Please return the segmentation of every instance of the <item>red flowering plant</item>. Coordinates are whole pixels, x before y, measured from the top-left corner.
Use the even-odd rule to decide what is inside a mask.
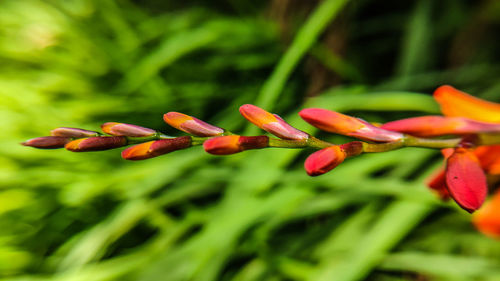
[[[304,164],[307,174],[311,176],[319,176],[332,170],[346,159],[365,153],[385,152],[406,147],[421,147],[433,149],[441,149],[445,159],[445,167],[430,181],[429,186],[444,200],[451,198],[462,208],[471,213],[479,209],[474,216],[473,221],[479,230],[491,236],[500,237],[500,194],[495,195],[493,199],[482,208],[488,193],[488,177],[500,174],[500,124],[500,105],[482,100],[448,86],[442,86],[435,91],[434,97],[441,107],[444,116],[424,116],[393,121],[380,125],[375,125],[361,119],[325,109],[315,108],[306,108],[299,112],[300,116],[310,124],[326,132],[348,136],[358,139],[344,144],[335,144],[321,140],[290,125],[280,117],[254,105],[247,104],[240,107],[240,112],[246,119],[260,128],[276,136],[275,138],[264,135],[254,136],[241,136],[188,115],[176,112],[165,113],[163,118],[166,123],[175,128],[189,134],[188,136],[172,137],[151,129],[129,124],[110,122],[101,125],[103,133],[81,129],[63,127],[52,130],[50,136],[35,138],[21,144],[38,148],[63,148],[75,152],[82,152],[104,150],[133,145],[122,151],[122,157],[127,160],[143,160],[198,145],[203,145],[206,152],[216,155],[226,155],[254,149],[273,148],[310,148],[318,150],[308,156]]]

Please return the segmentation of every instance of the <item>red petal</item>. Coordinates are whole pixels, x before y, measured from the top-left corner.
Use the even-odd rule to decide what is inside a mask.
[[[487,183],[485,174],[481,167],[477,158],[473,152],[463,148],[457,148],[447,161],[446,176],[446,182],[450,193],[452,197],[461,207],[469,212],[472,212],[478,209],[483,203],[487,194]]]

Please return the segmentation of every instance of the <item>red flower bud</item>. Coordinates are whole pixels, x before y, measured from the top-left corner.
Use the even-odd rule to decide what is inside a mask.
[[[400,132],[422,137],[429,137],[445,135],[459,135],[494,132],[500,132],[500,124],[479,122],[465,118],[457,117],[429,116],[420,116],[422,117],[417,117],[398,120],[386,123],[381,128],[388,130]]]
[[[353,137],[365,140],[380,142],[391,142],[399,140],[404,136],[400,133],[390,131],[376,127],[366,121],[329,110],[316,108],[308,108],[299,112],[299,114],[305,121],[318,128],[325,131]]]
[[[305,160],[304,166],[306,171],[309,176],[318,176],[328,172],[336,167],[345,160],[347,156],[345,152],[338,145],[334,145],[320,150],[313,153]]]
[[[296,140],[301,140],[306,139],[310,136],[308,134],[293,127],[287,123],[280,117],[278,115],[269,113],[263,109],[251,104],[246,104],[241,106],[239,110],[242,115],[248,120],[260,128],[266,131],[283,139]]]
[[[453,154],[447,159],[446,176],[446,182],[450,195],[457,203],[460,206],[467,211],[472,213],[482,205],[486,197],[488,189],[486,177],[477,158],[474,153],[464,148],[457,148]]]
[[[94,137],[78,139],[70,142],[65,145],[65,149],[75,152],[79,152],[98,151],[111,149],[124,146],[128,143],[126,137],[118,136],[110,137],[104,136],[102,137]]]
[[[76,128],[62,127],[58,127],[60,128],[53,129],[51,132],[51,136],[69,137],[72,138],[82,138],[87,137],[98,136],[99,134],[98,132],[87,130]]]
[[[237,153],[246,150],[263,148],[268,146],[269,138],[266,136],[248,136],[250,137],[234,135],[230,135],[226,136],[217,137],[207,140],[203,144],[205,151],[211,154],[218,155],[225,155]]]
[[[220,135],[224,133],[224,129],[211,125],[203,121],[191,116],[184,114],[176,112],[169,112],[163,115],[164,121],[171,126],[177,129],[193,135],[203,137],[216,136]]]
[[[72,140],[72,139],[68,137],[54,136],[48,136],[44,137],[40,137],[31,139],[26,141],[22,143],[21,144],[25,146],[29,146],[37,148],[46,149],[63,148],[66,144]]]
[[[135,125],[123,123],[112,122],[108,122],[101,125],[102,130],[106,133],[115,136],[120,136],[141,137],[150,136],[156,134],[156,131],[151,129]]]
[[[439,104],[444,115],[452,117],[463,117],[484,122],[492,122],[496,123],[500,122],[500,104],[487,101],[480,99],[447,85],[445,85],[438,88],[434,93],[434,97]]]
[[[174,151],[190,147],[191,145],[191,137],[187,136],[182,136],[184,137],[180,137],[169,139],[165,139],[152,141],[135,145],[128,148],[122,151],[122,158],[129,160],[142,160],[162,155]]]
[[[494,194],[492,198],[481,207],[473,216],[472,222],[479,231],[488,236],[495,238],[500,238],[500,190]]]

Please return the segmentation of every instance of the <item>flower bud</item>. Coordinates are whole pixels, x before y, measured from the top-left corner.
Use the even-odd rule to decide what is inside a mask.
[[[208,140],[203,143],[205,151],[211,154],[218,155],[225,155],[237,153],[246,150],[263,148],[268,146],[269,138],[266,136],[246,136],[231,135],[227,136],[216,137]]]
[[[500,104],[487,101],[480,99],[458,90],[448,85],[444,85],[435,90],[434,95],[435,100],[439,103],[442,113],[447,116],[454,117],[463,117],[484,122],[492,122],[496,123],[500,122]]]
[[[75,152],[81,152],[98,151],[111,149],[124,146],[127,144],[127,137],[117,136],[112,137],[104,136],[101,137],[93,137],[78,139],[70,142],[65,145],[65,149]]]
[[[500,191],[497,191],[488,202],[485,203],[473,216],[472,221],[474,225],[478,230],[484,234],[493,238],[500,238]]]
[[[447,159],[447,165],[445,174],[448,190],[451,196],[460,207],[471,213],[481,207],[486,197],[488,189],[486,177],[477,158],[474,153],[464,148],[457,148],[453,154]]]
[[[150,136],[156,134],[155,130],[135,125],[123,123],[112,122],[108,122],[101,125],[102,130],[106,133],[115,136],[120,136],[141,137]]]
[[[429,116],[422,116],[420,117],[409,118],[385,123],[381,128],[388,130],[395,131],[421,137],[430,137],[446,135],[461,135],[481,133],[491,133],[500,132],[500,125],[492,123],[479,122],[465,118],[457,117]]]
[[[121,154],[123,159],[130,160],[142,160],[151,158],[165,154],[174,151],[190,147],[191,145],[191,137],[187,136],[182,136],[184,137],[180,137],[169,139],[165,139],[152,141],[135,145],[123,150]]]
[[[264,130],[283,139],[296,140],[303,140],[308,138],[310,136],[308,134],[293,127],[287,123],[280,117],[278,115],[269,113],[263,109],[251,104],[246,104],[241,106],[239,110],[244,117],[255,125]]]
[[[184,114],[176,112],[167,112],[163,117],[165,122],[171,126],[177,129],[196,136],[205,137],[216,136],[220,135],[224,133],[224,129],[211,125],[203,121],[191,116]]]
[[[299,112],[299,114],[305,121],[318,128],[325,131],[353,137],[365,140],[379,142],[391,142],[399,140],[404,136],[400,133],[386,130],[375,126],[363,120],[325,109],[313,108],[308,108]]]
[[[98,132],[87,130],[76,128],[62,127],[58,127],[60,128],[53,129],[51,132],[51,136],[67,137],[74,138],[83,138],[87,137],[98,136],[99,134]]]
[[[25,146],[29,146],[37,148],[46,149],[63,148],[66,144],[72,140],[70,137],[52,136],[46,136],[44,137],[40,137],[31,139],[26,141],[22,143],[21,144]]]
[[[311,154],[306,160],[304,164],[304,168],[309,176],[318,176],[328,172],[336,167],[345,160],[347,156],[344,150],[342,150],[340,146],[334,145],[329,147],[322,149]]]

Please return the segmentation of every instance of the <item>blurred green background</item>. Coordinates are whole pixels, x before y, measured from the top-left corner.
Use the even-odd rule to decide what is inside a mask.
[[[19,141],[48,134],[49,130],[63,125],[94,130],[107,121],[132,123],[180,135],[162,122],[162,113],[178,110],[239,133],[261,134],[238,114],[238,106],[249,102],[279,114],[295,126],[334,142],[346,142],[345,138],[319,133],[296,116],[300,108],[316,106],[344,112],[375,122],[439,112],[429,93],[444,83],[493,101],[500,101],[500,1],[425,0],[413,1],[337,0],[310,1],[294,0],[216,0],[208,1],[140,0],[1,0],[0,5],[0,181],[0,280],[93,280],[331,280],[342,281],[367,280],[454,280],[500,280],[500,243],[477,233],[470,223],[470,215],[450,203],[442,203],[425,188],[425,181],[441,163],[438,152],[416,148],[356,157],[321,177],[309,178],[303,170],[303,160],[311,151],[265,149],[224,157],[207,156],[199,147],[144,161],[130,162],[121,159],[119,150],[91,153],[72,153],[62,150],[38,150],[20,146]]]

